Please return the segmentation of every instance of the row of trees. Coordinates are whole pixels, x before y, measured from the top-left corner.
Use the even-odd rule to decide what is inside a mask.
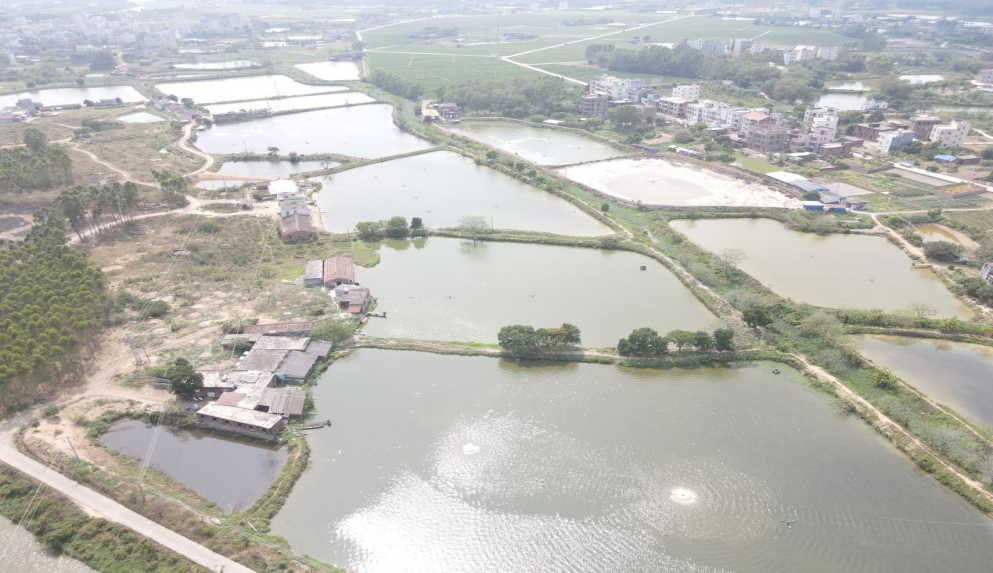
[[[46,190],[69,184],[73,182],[72,162],[66,150],[60,146],[48,144],[47,137],[37,128],[27,128],[24,133],[24,146],[0,149],[0,189],[17,191],[38,190]]]
[[[699,351],[734,351],[734,331],[729,328],[718,328],[711,333],[704,330],[695,331],[673,330],[663,336],[653,329],[645,327],[634,330],[628,337],[619,340],[617,346],[618,353],[622,356],[637,357],[648,357],[664,355],[668,353],[670,344],[675,346],[678,352],[690,348],[694,348]]]
[[[758,54],[748,54],[737,57],[707,54],[683,44],[670,48],[659,46],[650,46],[637,51],[620,48],[607,44],[596,44],[586,47],[586,58],[588,62],[611,70],[709,80],[731,80],[740,88],[760,89],[771,98],[789,102],[815,100],[818,93],[806,70],[792,69],[785,74],[770,63],[781,63],[781,53],[768,50]]]
[[[381,221],[360,222],[355,225],[361,241],[378,241],[385,238],[392,239],[402,239],[410,237],[421,237],[426,236],[426,230],[420,217],[413,217],[408,225],[407,218],[400,216],[393,216],[389,220]]]
[[[459,104],[467,112],[480,113],[484,112],[496,115],[521,119],[534,115],[549,116],[554,113],[577,111],[579,91],[567,85],[559,78],[543,76],[482,81],[477,80],[448,85],[438,88],[439,98]]]
[[[102,273],[90,265],[84,255],[66,245],[63,230],[50,226],[36,226],[21,243],[0,244],[0,386],[4,404],[10,406],[20,399],[6,383],[16,379],[34,386],[79,367],[79,348],[90,338],[101,324],[100,318],[106,302],[106,283]]]
[[[375,71],[372,75],[371,81],[376,86],[387,91],[409,99],[415,100],[419,98],[421,94],[421,89],[420,85],[390,73],[381,71]]]
[[[68,225],[82,241],[87,235],[100,233],[113,224],[122,223],[130,220],[139,203],[138,187],[131,181],[121,184],[116,182],[110,185],[85,187],[77,186],[59,193],[51,207],[42,209],[35,213],[35,220],[41,223],[55,228],[64,229]]]
[[[543,328],[536,329],[527,325],[511,325],[502,327],[498,334],[498,341],[501,348],[511,351],[515,355],[530,355],[542,350],[553,349],[560,349],[579,345],[581,341],[581,333],[579,328],[572,324],[564,323],[561,327]]]

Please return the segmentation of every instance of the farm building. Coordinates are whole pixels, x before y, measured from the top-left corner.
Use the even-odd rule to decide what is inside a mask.
[[[306,240],[311,240],[317,238],[317,231],[313,226],[309,215],[302,215],[296,214],[281,219],[281,237],[284,241],[291,242]]]
[[[304,287],[319,287],[323,284],[324,270],[324,261],[320,260],[312,260],[306,262],[304,276]]]
[[[349,255],[335,255],[330,258],[325,260],[323,266],[323,279],[325,288],[333,288],[343,284],[354,284],[354,266],[352,257]]]
[[[198,422],[204,425],[269,440],[273,440],[286,425],[286,419],[280,415],[213,403],[205,406],[196,413]]]

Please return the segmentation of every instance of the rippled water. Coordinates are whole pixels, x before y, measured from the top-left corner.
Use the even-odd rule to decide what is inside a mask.
[[[3,560],[0,564],[0,573],[93,573],[94,571],[81,562],[65,556],[53,554],[45,549],[37,539],[23,528],[15,527],[14,523],[0,515],[0,546],[4,547],[3,553]]]
[[[276,533],[286,536],[295,550],[361,573],[432,572],[555,572],[844,571],[849,572],[988,571],[993,552],[993,523],[931,480],[918,475],[910,462],[856,418],[846,417],[803,386],[797,373],[788,368],[775,377],[769,364],[735,369],[637,370],[598,365],[516,363],[501,360],[362,349],[332,365],[314,391],[319,418],[332,418],[333,427],[306,435],[312,449],[311,465],[272,524]]]
[[[389,242],[380,249],[381,262],[373,268],[356,268],[357,279],[378,299],[377,311],[387,311],[388,318],[371,318],[363,330],[370,335],[437,340],[496,342],[499,329],[504,325],[529,324],[537,328],[572,323],[581,328],[583,344],[589,347],[612,346],[636,328],[648,326],[664,333],[674,329],[696,330],[710,326],[716,319],[667,269],[647,257],[628,252],[495,242],[471,246],[458,239],[431,238],[426,241]]]
[[[929,303],[943,316],[971,317],[971,312],[946,289],[941,281],[930,271],[911,268],[911,259],[896,246],[879,237],[855,234],[820,235],[789,230],[782,223],[767,219],[723,219],[725,220],[672,221],[672,227],[710,252],[719,252],[726,248],[736,248],[744,251],[748,257],[739,267],[782,296],[820,306],[835,308],[883,309],[888,311],[903,310],[913,303]]]
[[[160,433],[151,457],[151,465],[162,471],[217,505],[226,512],[247,508],[266,490],[281,470],[287,456],[286,448],[192,430],[186,430],[164,427]],[[145,458],[154,433],[154,426],[138,420],[129,420],[113,425],[99,440],[107,448],[140,460]]]
[[[564,165],[627,155],[626,153],[607,145],[574,133],[552,129],[545,129],[510,123],[488,123],[479,122],[445,126],[453,132],[518,155],[527,160],[540,165]]]
[[[234,123],[216,124],[204,131],[198,132],[197,147],[210,154],[229,154],[249,152],[265,154],[269,146],[277,146],[284,155],[294,150],[300,154],[321,153],[337,153],[367,158],[376,158],[428,148],[431,144],[399,129],[392,123],[392,106],[371,104],[359,106],[310,111]]]
[[[329,176],[315,177],[324,186],[318,197],[325,228],[334,232],[354,230],[357,222],[385,220],[395,215],[420,216],[430,228],[456,227],[465,215],[482,215],[499,228],[539,231],[568,235],[592,236],[613,234],[612,230],[561,198],[528,185],[453,152],[439,151],[353,169]]]
[[[897,375],[933,400],[950,407],[971,421],[982,426],[993,426],[993,348],[980,345],[937,340],[891,336],[858,336],[858,348],[861,353],[881,366],[892,368]]]

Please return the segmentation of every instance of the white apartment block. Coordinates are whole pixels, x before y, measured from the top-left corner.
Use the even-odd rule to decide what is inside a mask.
[[[792,143],[793,147],[806,149],[815,151],[819,149],[821,145],[829,143],[835,140],[837,133],[836,129],[825,127],[816,127],[807,132],[802,133],[795,137]]]
[[[806,110],[803,120],[804,127],[808,128],[827,127],[836,130],[839,119],[839,109],[830,107],[823,107],[821,108],[810,108]]]
[[[821,46],[817,47],[816,54],[817,58],[828,60],[837,60],[840,50],[838,46]]]
[[[590,93],[602,92],[608,94],[611,100],[630,100],[637,101],[639,92],[643,89],[643,84],[641,79],[622,79],[607,75],[597,76],[590,80],[589,87]]]
[[[840,53],[840,48],[837,46],[818,46],[798,45],[792,50],[784,52],[784,65],[790,65],[791,63],[821,58],[819,59],[836,60]]]
[[[931,142],[937,142],[943,147],[963,147],[967,135],[970,129],[970,125],[968,121],[954,120],[948,125],[939,125],[934,127],[931,133]]]
[[[700,86],[695,84],[689,85],[680,85],[673,88],[671,96],[688,100],[698,100],[700,95]]]
[[[699,100],[695,102],[687,105],[686,119],[689,124],[703,123],[709,126],[724,126],[727,120],[728,112],[732,107],[728,103],[711,100]]]

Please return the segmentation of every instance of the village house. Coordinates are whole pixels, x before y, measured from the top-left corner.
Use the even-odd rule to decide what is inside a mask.
[[[333,292],[341,310],[347,312],[355,318],[361,318],[366,312],[371,301],[371,297],[369,289],[344,284],[335,288]]]
[[[874,122],[856,124],[854,128],[853,136],[866,141],[878,142],[880,134],[891,131],[895,131],[903,129],[909,129],[910,125],[902,122],[886,121]]]
[[[324,260],[310,260],[305,264],[304,281],[304,287],[319,287],[323,285],[324,269]]]
[[[323,266],[323,286],[330,289],[338,286],[344,284],[350,285],[354,283],[354,264],[351,255],[335,255],[330,258],[325,260]]]
[[[305,215],[296,214],[281,219],[281,239],[287,242],[292,242],[315,239],[317,236],[317,232],[313,225],[309,214]]]
[[[581,115],[588,117],[593,116],[602,117],[606,112],[608,108],[608,104],[610,99],[608,94],[601,92],[597,93],[591,93],[582,95],[580,99],[579,111]]]
[[[273,440],[287,424],[286,418],[280,415],[236,407],[212,403],[205,406],[196,412],[196,416],[199,423],[206,426],[269,440]]]
[[[950,147],[954,148],[963,147],[970,128],[970,122],[958,120],[952,120],[949,125],[939,125],[934,127],[932,131],[930,141],[939,143],[940,147]]]
[[[441,119],[447,122],[454,123],[460,122],[461,118],[461,111],[459,107],[456,103],[448,102],[440,102],[442,103],[437,103],[432,106],[438,113]]]

